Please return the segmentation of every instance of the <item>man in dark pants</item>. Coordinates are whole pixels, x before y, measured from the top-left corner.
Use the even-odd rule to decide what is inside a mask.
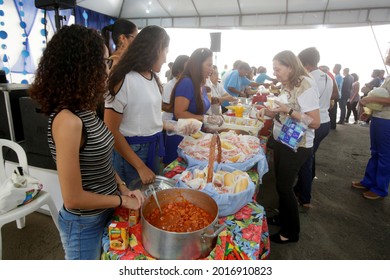
[[[340,118],[338,122],[338,124],[344,124],[346,115],[346,111],[347,101],[350,97],[352,88],[352,85],[354,81],[354,79],[349,73],[349,68],[344,68],[343,72],[344,76],[344,77],[341,89],[341,97],[339,101],[340,113]]]
[[[341,90],[343,79],[340,73],[341,69],[341,65],[339,64],[335,64],[333,69],[334,77],[336,83],[339,91],[339,99],[341,96]],[[333,106],[329,111],[331,129],[336,129],[337,123],[336,125],[337,119],[337,113],[338,101],[335,100]]]

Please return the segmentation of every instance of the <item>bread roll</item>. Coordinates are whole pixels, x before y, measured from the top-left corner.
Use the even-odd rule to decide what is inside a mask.
[[[195,169],[194,172],[194,178],[199,178],[204,179],[206,176],[205,172],[203,170]]]
[[[202,137],[203,136],[202,132],[199,131],[193,134],[190,135],[195,139],[198,139]]]
[[[227,141],[222,140],[221,142],[221,146],[222,148],[227,150],[231,150],[236,148],[235,145]]]
[[[228,187],[233,186],[234,182],[234,175],[231,173],[226,173],[224,176],[224,186]]]
[[[214,174],[213,178],[213,182],[212,180],[214,186],[218,188],[221,188],[223,185],[223,176],[221,174],[215,173],[217,174]]]
[[[233,163],[237,162],[240,158],[241,157],[240,154],[238,154],[232,157],[228,158],[229,161]]]
[[[237,169],[238,170],[236,170],[231,173],[235,176],[239,176],[244,175],[246,174],[242,171]]]
[[[238,193],[243,191],[247,189],[249,182],[247,177],[240,177],[237,181],[235,187],[235,193]]]

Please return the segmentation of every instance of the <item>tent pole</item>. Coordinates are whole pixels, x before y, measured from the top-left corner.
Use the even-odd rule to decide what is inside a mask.
[[[388,69],[387,69],[384,57],[382,55],[379,44],[374,31],[371,21],[369,21],[370,26],[378,49],[380,57],[381,57],[383,65],[385,66],[385,70],[387,73],[388,74],[389,74]]]

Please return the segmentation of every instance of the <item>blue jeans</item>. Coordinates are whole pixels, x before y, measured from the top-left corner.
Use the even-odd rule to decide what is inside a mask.
[[[128,187],[132,190],[131,182],[136,179],[140,178],[138,173],[136,169],[130,164],[115,150],[113,152],[113,165],[116,171],[121,178],[121,179],[125,181]],[[135,152],[140,159],[146,164],[147,160],[150,143],[146,143],[144,144],[134,144],[130,145],[131,149]],[[158,156],[158,152],[157,150],[154,163],[157,171],[160,163],[160,159]]]
[[[382,197],[388,196],[388,192],[390,181],[390,120],[380,118],[372,117],[370,127],[371,157],[368,162],[364,177],[361,183],[363,185],[371,191]]]
[[[59,226],[61,239],[65,252],[65,260],[97,260],[101,258],[102,238],[104,228],[111,219],[113,213],[113,209],[107,209],[100,214],[92,216],[80,216],[69,213],[63,207],[59,213]]]
[[[340,99],[339,102],[340,114],[340,118],[339,122],[343,123],[345,122],[347,107],[346,109],[347,105],[347,99]]]
[[[315,136],[313,144],[313,153],[306,161],[302,166],[299,172],[298,176],[298,180],[294,188],[294,191],[298,198],[301,204],[306,204],[310,203],[311,198],[312,182],[315,175],[315,154],[320,145],[321,141],[329,134],[330,130],[330,122],[321,124],[319,128],[315,130]]]

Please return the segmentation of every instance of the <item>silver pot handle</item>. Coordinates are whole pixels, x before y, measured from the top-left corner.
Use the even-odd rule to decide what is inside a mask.
[[[202,235],[203,238],[214,238],[220,234],[227,226],[224,222],[224,224],[219,224],[214,226],[219,228],[212,234],[208,234],[204,233]]]

